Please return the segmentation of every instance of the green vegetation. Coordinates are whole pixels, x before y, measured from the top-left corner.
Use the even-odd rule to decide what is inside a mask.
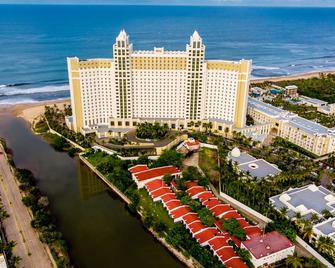
[[[247,113],[246,120],[246,124],[247,126],[251,126],[255,124],[254,119],[248,114]]]
[[[328,74],[320,73],[318,77],[303,79],[291,80],[275,82],[276,85],[283,87],[294,84],[294,85],[298,86],[298,90],[299,94],[314,98],[320,99],[326,101],[330,103],[335,103],[335,97],[334,93],[335,85],[335,74]]]
[[[160,139],[165,138],[168,133],[169,129],[167,124],[162,125],[162,126],[158,123],[153,124],[146,122],[138,125],[136,131],[136,135],[138,138],[145,139],[151,139],[156,140]]]
[[[181,154],[173,150],[167,150],[163,152],[158,159],[153,165],[156,167],[171,165],[178,167],[181,167],[184,159],[184,156]]]
[[[168,214],[164,207],[163,207],[161,203],[157,202],[153,202],[153,201],[146,190],[144,189],[140,189],[139,191],[138,189],[140,199],[139,204],[140,208],[141,207],[145,214],[145,219],[147,218],[151,218],[152,220],[150,226],[145,226],[149,228],[154,226],[165,224],[167,229],[173,227],[174,223],[172,219]],[[154,222],[157,221],[159,222]]]
[[[63,137],[59,136],[55,134],[49,133],[47,133],[43,135],[44,139],[53,146],[55,150],[60,151],[66,151],[70,149],[71,147],[70,143]]]
[[[207,268],[224,268],[225,266],[221,264],[219,260],[213,254],[208,248],[202,247],[193,239],[191,235],[181,223],[176,223],[167,233],[166,239],[168,243],[186,254],[190,255],[198,261],[202,265]]]
[[[1,253],[5,253],[9,268],[13,268],[18,267],[18,266],[20,262],[20,257],[17,256],[12,253],[13,249],[15,246],[15,241],[10,241],[6,243],[0,239],[0,251]],[[3,223],[3,221],[9,217],[9,215],[5,209],[1,200],[0,198],[0,221],[2,225]],[[2,237],[4,234],[1,236]]]
[[[6,256],[6,258],[8,265],[9,268],[14,268],[19,267],[20,262],[21,258],[13,254],[13,250],[16,244],[16,242],[12,240],[5,243],[2,241],[0,241],[0,252],[4,252]]]
[[[34,127],[34,131],[38,133],[44,133],[48,131],[49,129],[49,128],[47,124],[45,119],[44,118],[40,119],[37,123],[35,123]]]
[[[33,219],[31,222],[31,226],[38,230],[40,234],[40,240],[48,245],[55,261],[59,267],[71,267],[70,261],[68,253],[68,249],[66,243],[63,238],[61,233],[56,229],[55,221],[53,217],[49,208],[49,204],[48,200],[36,187],[36,180],[30,170],[23,169],[16,169],[16,176],[20,184],[20,188],[26,195],[22,198],[22,202],[31,209],[33,215]]]
[[[220,176],[218,169],[218,157],[217,150],[206,148],[202,148],[199,152],[199,165],[201,169],[214,185],[218,185],[219,180]]]
[[[153,202],[145,189],[137,189],[135,183],[133,182],[127,169],[134,164],[140,163],[151,164],[147,157],[143,157],[132,163],[129,161],[122,161],[115,156],[100,152],[95,152],[91,149],[83,156],[93,165],[109,180],[119,189],[129,197],[132,202],[129,208],[133,213],[137,211],[141,213],[144,226],[155,231],[158,235],[166,240],[170,244],[182,252],[187,257],[191,256],[201,263],[205,268],[224,268],[217,258],[207,249],[200,246],[191,236],[182,224],[175,224],[163,206],[160,202]],[[182,161],[182,156],[174,151],[166,151],[153,166],[168,165],[181,165]],[[208,220],[206,211],[204,214],[204,221]],[[166,176],[165,181],[171,181],[171,177]],[[199,202],[194,200],[194,202]]]
[[[222,224],[223,228],[231,235],[236,237],[241,240],[246,240],[246,235],[245,231],[240,225],[238,221],[234,218],[231,219],[225,220],[224,220]]]
[[[85,148],[90,148],[91,145],[94,140],[95,136],[94,134],[87,135],[85,136],[80,133],[76,133],[68,128],[65,123],[65,116],[69,114],[71,108],[67,106],[66,106],[65,110],[60,110],[56,105],[52,107],[49,106],[45,106],[45,111],[44,116],[48,122],[51,128],[61,134],[61,135],[74,142]]]

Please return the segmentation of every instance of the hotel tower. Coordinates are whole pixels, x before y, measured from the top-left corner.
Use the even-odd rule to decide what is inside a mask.
[[[248,90],[251,67],[251,61],[245,60],[236,61],[210,60],[205,60],[205,45],[196,30],[191,37],[185,51],[166,51],[162,48],[155,48],[151,51],[135,51],[126,33],[123,29],[116,39],[113,49],[114,58],[81,60],[76,57],[67,59],[73,117],[67,119],[67,123],[77,132],[87,133],[91,132],[108,133],[123,131],[135,127],[140,122],[157,122],[162,124],[167,123],[172,129],[181,129],[191,127],[195,124],[211,123],[213,129],[222,132],[227,128],[244,128],[247,109]]]

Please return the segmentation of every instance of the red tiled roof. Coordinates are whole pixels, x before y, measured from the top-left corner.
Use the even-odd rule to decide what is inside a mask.
[[[251,226],[245,219],[239,219],[237,220],[239,224],[242,228],[246,227]]]
[[[195,237],[197,240],[199,244],[205,243],[206,242],[214,237],[217,233],[217,231],[215,229],[211,228],[210,229],[206,229],[195,235]]]
[[[216,251],[221,248],[225,246],[229,246],[228,241],[227,243],[227,238],[223,236],[218,236],[209,241],[209,244],[213,251]]]
[[[185,224],[190,224],[195,221],[200,220],[200,219],[197,214],[198,213],[190,213],[188,214],[184,216],[183,215],[183,220]]]
[[[219,250],[215,252],[217,253],[216,254],[221,257],[219,258],[224,262],[232,258],[232,257],[236,257],[237,256],[232,247],[229,247],[220,249]]]
[[[210,199],[207,201],[203,202],[203,205],[207,207],[207,208],[211,208],[215,206],[220,204],[219,200],[216,198],[212,198],[214,199]]]
[[[235,237],[236,236],[231,236],[230,238],[236,245],[236,246],[240,247],[241,245],[241,240]]]
[[[176,182],[177,181],[173,180],[170,182],[171,186],[171,187],[176,188],[177,186]]]
[[[224,264],[227,268],[247,268],[248,266],[239,258],[234,258],[228,261]]]
[[[200,145],[200,142],[197,140],[192,141],[188,140],[189,141],[185,141],[185,144],[190,147],[193,146]]]
[[[282,250],[289,248],[293,246],[292,242],[286,237],[282,235],[276,231],[272,231],[272,232],[259,236],[254,236],[252,237],[248,240],[243,242],[244,245],[256,259],[259,259],[265,256],[267,256]]]
[[[169,192],[171,193],[168,193],[162,196],[161,197],[162,202],[166,204],[168,202],[172,200],[178,199],[177,198],[175,194],[176,193]]]
[[[128,171],[132,173],[132,174],[144,171],[150,169],[146,166],[148,165],[138,165],[134,166],[128,169]]]
[[[178,207],[182,206],[181,202],[178,200],[174,200],[170,201],[167,203],[166,204],[167,209],[170,211]]]
[[[151,192],[150,193],[150,197],[151,195],[152,199],[154,199],[168,193],[172,193],[170,189],[168,188],[161,188],[155,191]]]
[[[263,232],[262,231],[258,226],[251,226],[244,228],[245,231],[247,236],[249,236],[249,237],[262,235]]]
[[[221,221],[217,220],[219,221],[215,221],[215,225],[222,233],[227,234],[228,234],[223,227]]]
[[[194,234],[206,228],[206,226],[204,226],[200,221],[196,221],[186,226],[190,229],[191,233],[193,233]]]
[[[180,171],[177,167],[171,166],[164,166],[166,167],[161,167],[150,169],[145,171],[139,172],[135,174],[134,175],[138,181],[143,181],[148,180],[154,178],[161,177],[168,174],[172,174],[180,173]]]
[[[215,208],[210,208],[210,210],[216,217],[220,217],[223,213],[227,213],[224,216],[231,212],[228,211],[233,211],[233,209],[229,206],[231,205],[225,204],[221,204],[214,207]]]
[[[170,213],[172,218],[175,219],[177,219],[185,215],[190,212],[191,212],[191,209],[188,207],[180,207],[182,208],[178,208],[174,210]]]
[[[155,179],[157,180],[151,181],[145,184],[145,188],[146,188],[148,192],[151,192],[156,190],[162,187],[167,187],[166,183],[162,182],[164,181],[160,179]]]
[[[191,188],[186,191],[191,197],[192,197],[198,194],[207,191],[201,186],[195,186]]]
[[[191,189],[190,188],[195,186],[199,186],[196,182],[190,181],[189,180],[186,184],[187,189]]]
[[[224,216],[225,219],[229,219],[234,218],[236,219],[241,218],[243,217],[238,213],[235,211],[230,211],[232,212],[227,212]]]
[[[198,199],[202,202],[204,202],[211,198],[212,198],[216,197],[211,193],[213,192],[207,191],[202,193],[199,195],[198,194]]]

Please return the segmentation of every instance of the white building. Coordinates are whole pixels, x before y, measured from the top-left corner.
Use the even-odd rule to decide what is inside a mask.
[[[205,59],[205,46],[197,31],[192,35],[185,51],[167,51],[162,48],[155,48],[151,51],[135,51],[126,33],[123,29],[116,39],[113,49],[114,58],[81,60],[75,57],[68,59],[68,67],[73,115],[67,122],[76,131],[86,133],[103,129],[134,128],[139,123],[145,121],[152,122],[167,123],[171,128],[176,129],[191,127],[195,122],[206,123],[212,122],[213,130],[224,132],[226,127],[244,128],[247,108],[247,100],[250,74],[251,70],[251,61],[243,60],[237,62]]]
[[[293,255],[295,248],[294,244],[287,238],[276,231],[271,232],[260,236],[255,236],[248,240],[241,242],[241,248],[247,249],[251,255],[251,260],[253,264],[256,268],[265,265],[269,265],[277,262],[282,260],[286,258],[290,255]]]
[[[319,219],[319,223],[313,226],[314,235],[312,239],[316,239],[320,236],[328,236],[335,240],[335,218],[324,219],[323,212],[325,210],[329,211],[333,215],[335,215],[335,194],[322,186],[317,186],[312,184],[300,188],[296,188],[290,189],[283,193],[270,198],[270,201],[276,210],[280,211],[284,206],[287,210],[286,216],[294,220],[297,213],[300,213],[301,217],[308,221],[310,220],[313,214],[317,215]]]
[[[326,127],[314,122],[301,117],[294,113],[290,112],[253,98],[249,98],[248,105],[248,113],[254,120],[256,124],[255,126],[245,128],[240,131],[244,134],[251,132],[262,134],[270,134],[281,137],[309,151],[318,156],[325,155],[333,152],[335,148],[335,129]]]

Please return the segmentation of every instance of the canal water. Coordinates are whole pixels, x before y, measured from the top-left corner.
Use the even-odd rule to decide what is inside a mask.
[[[49,197],[53,213],[57,219],[57,227],[63,234],[69,245],[71,259],[75,267],[89,268],[120,267],[143,267],[147,268],[184,267],[143,228],[141,222],[127,211],[125,204],[121,201],[101,183],[93,173],[76,158],[71,158],[65,153],[57,152],[40,137],[33,134],[27,124],[22,120],[8,114],[0,114],[0,136],[6,139],[8,145],[13,151],[16,167],[30,169],[39,180],[39,189]]]

